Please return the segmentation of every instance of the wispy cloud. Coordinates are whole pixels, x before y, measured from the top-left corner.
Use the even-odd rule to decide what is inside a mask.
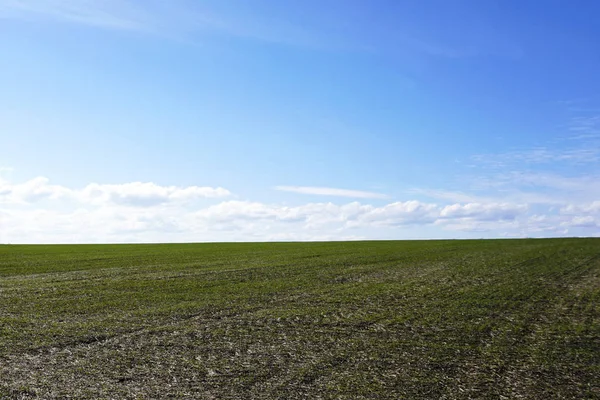
[[[440,190],[419,190],[418,192],[432,198],[462,202],[479,202],[483,203],[500,202],[523,203],[550,206],[563,206],[570,203],[580,203],[592,201],[600,197],[600,176],[587,173],[582,173],[578,175],[565,175],[541,169],[536,171],[531,170],[515,171],[514,170],[489,172],[485,170],[474,176],[465,177],[462,182],[468,193],[461,192],[456,194]]]
[[[373,192],[325,187],[290,186],[278,186],[274,188],[280,191],[284,191],[297,193],[311,195],[338,197],[363,198],[377,198],[381,199],[389,197],[384,194]]]
[[[595,139],[600,138],[600,116],[597,112],[593,114],[595,115],[578,116],[573,117],[570,122],[568,128],[569,133],[568,139],[576,140]]]
[[[0,0],[0,18],[36,21],[51,21],[76,24],[105,29],[142,32],[189,41],[199,41],[205,39],[207,33],[277,44],[288,45],[320,50],[346,51],[385,55],[395,54],[446,59],[493,55],[504,57],[520,56],[521,50],[500,40],[495,32],[489,31],[468,35],[469,43],[456,40],[451,44],[445,42],[445,37],[428,38],[414,32],[398,31],[396,26],[392,29],[373,29],[372,24],[366,24],[362,16],[364,11],[359,3],[351,4],[343,1],[323,4],[323,9],[310,13],[299,13],[294,11],[295,6],[285,7],[267,7],[252,3],[248,6],[242,2],[205,2],[178,0],[163,1],[158,0]]]
[[[152,26],[155,21],[151,14],[132,2],[125,0],[90,1],[78,0],[0,0],[0,15],[16,19],[50,19],[104,28],[127,30],[146,30]]]
[[[564,134],[549,139],[544,143],[536,146],[519,148],[513,150],[496,153],[476,154],[470,158],[476,167],[484,166],[497,168],[535,166],[555,164],[576,165],[600,163],[600,113],[586,113],[578,112],[578,115],[572,116],[562,127]]]
[[[486,170],[474,176],[465,176],[461,181],[462,191],[456,191],[437,189],[412,189],[408,192],[428,198],[459,203],[479,203],[483,204],[502,203],[542,205],[553,207],[557,206],[561,207],[567,204],[575,202],[588,202],[600,197],[600,177],[591,175],[571,176],[564,176],[556,173],[525,171],[514,171],[486,173]]]
[[[42,20],[76,24],[102,29],[140,32],[191,41],[201,40],[208,33],[235,37],[265,42],[316,48],[344,48],[348,46],[347,41],[334,39],[327,31],[327,25],[307,30],[301,23],[294,23],[285,18],[270,16],[263,12],[256,12],[255,8],[233,7],[229,5],[218,7],[207,2],[188,2],[180,0],[165,1],[155,0],[134,1],[130,0],[0,0],[0,18],[34,21]]]
[[[600,161],[600,148],[588,148],[578,147],[566,149],[556,149],[545,147],[536,147],[527,149],[513,151],[495,154],[480,154],[472,156],[472,161],[478,164],[483,164],[496,167],[504,167],[519,164],[546,164],[558,162],[562,162],[575,164],[594,163]]]
[[[595,137],[600,131],[600,114],[583,114],[578,110],[578,115],[568,119],[564,127],[565,135],[551,138],[541,146],[532,147],[494,153],[472,155],[470,169],[460,179],[460,183],[454,182],[454,186],[461,190],[420,188],[410,191],[431,198],[448,201],[489,204],[494,203],[526,204],[551,210],[589,203],[600,198],[600,176],[597,169],[600,165],[600,137]],[[566,226],[564,221],[556,221],[546,217],[545,223]]]

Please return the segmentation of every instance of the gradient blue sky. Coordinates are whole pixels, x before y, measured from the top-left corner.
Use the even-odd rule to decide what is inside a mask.
[[[0,242],[93,242],[459,238],[541,236],[595,236],[600,234],[600,25],[599,1],[450,0],[388,1],[252,1],[0,0]]]

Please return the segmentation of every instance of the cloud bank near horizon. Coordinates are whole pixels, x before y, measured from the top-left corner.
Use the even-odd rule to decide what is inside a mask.
[[[226,188],[199,186],[163,186],[148,182],[133,182],[121,184],[105,184],[91,183],[80,189],[53,184],[47,178],[37,177],[21,183],[0,180],[0,241],[4,243],[193,242],[218,241],[249,241],[391,239],[446,238],[597,235],[600,227],[600,207],[597,201],[567,204],[543,208],[523,202],[497,201],[465,201],[437,203],[418,200],[391,201],[379,206],[359,201],[341,202],[301,202],[291,205],[274,202],[268,203],[237,198]],[[348,194],[368,193],[348,190]],[[419,236],[414,234],[418,226]]]

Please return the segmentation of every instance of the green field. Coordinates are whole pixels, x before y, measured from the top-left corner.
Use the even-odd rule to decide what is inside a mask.
[[[69,398],[344,399],[504,399],[600,399],[600,239],[545,239],[539,240],[330,242],[310,243],[118,245],[0,245],[0,398]]]

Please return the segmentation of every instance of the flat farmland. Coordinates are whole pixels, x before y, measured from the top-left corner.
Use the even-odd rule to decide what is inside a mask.
[[[515,240],[331,242],[316,243],[156,244],[122,245],[0,245],[0,398],[17,399],[152,399],[157,398],[246,399],[591,399],[600,397],[600,239],[523,239]]]

